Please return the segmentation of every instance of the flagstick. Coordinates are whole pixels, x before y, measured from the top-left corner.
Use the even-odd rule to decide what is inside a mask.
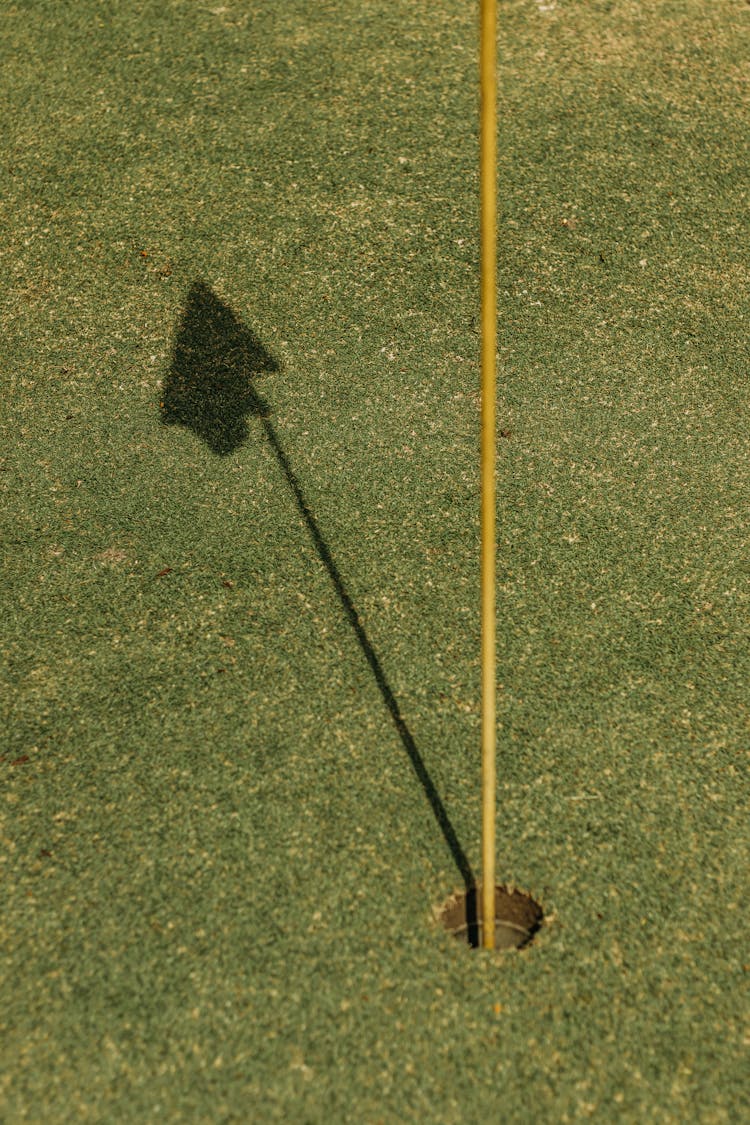
[[[496,0],[480,0],[480,210],[481,266],[480,270],[481,310],[481,569],[482,763],[482,924],[484,948],[494,949],[495,937],[495,746],[495,702],[496,688],[495,665],[495,503],[496,285]]]

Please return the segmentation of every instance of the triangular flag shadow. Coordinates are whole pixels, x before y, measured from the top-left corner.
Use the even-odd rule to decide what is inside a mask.
[[[248,437],[247,416],[255,414],[265,418],[269,410],[255,389],[254,381],[260,374],[278,372],[279,365],[250,330],[243,326],[232,310],[218,298],[209,286],[198,280],[191,287],[175,340],[171,366],[163,384],[161,415],[163,424],[179,424],[190,429],[205,442],[214,453],[225,456],[236,450]]]

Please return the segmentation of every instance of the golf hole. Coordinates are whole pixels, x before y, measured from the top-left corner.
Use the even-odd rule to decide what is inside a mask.
[[[529,945],[542,925],[544,911],[535,900],[523,892],[496,884],[495,891],[495,950],[522,949]],[[438,920],[455,939],[473,948],[482,948],[481,884],[469,891],[453,894],[437,911]]]

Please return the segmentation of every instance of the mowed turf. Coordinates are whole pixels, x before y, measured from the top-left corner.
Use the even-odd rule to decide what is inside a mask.
[[[479,873],[477,5],[396,0],[103,4],[16,1],[2,12],[4,112],[2,262],[2,606],[0,1118],[3,1122],[231,1122],[728,1121],[748,1119],[749,957],[747,942],[750,546],[748,542],[748,6],[732,0],[500,2],[498,517],[498,877],[538,898],[547,921],[529,949],[496,957],[462,948],[432,922],[432,907]]]

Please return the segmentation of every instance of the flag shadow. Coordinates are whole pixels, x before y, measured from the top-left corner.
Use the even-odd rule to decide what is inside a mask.
[[[379,658],[369,638],[271,420],[269,407],[257,392],[253,382],[259,375],[280,371],[280,365],[255,336],[204,282],[197,282],[191,287],[176,338],[172,362],[163,385],[161,408],[163,424],[179,424],[192,430],[219,456],[228,456],[248,438],[248,416],[257,416],[347,618],[375,680],[384,703],[468,893],[476,886],[473,871],[404,717]]]
[[[179,424],[193,431],[218,456],[228,456],[246,441],[249,433],[247,418],[253,415],[265,417],[269,410],[256,390],[254,381],[259,375],[279,371],[278,364],[252,332],[244,326],[229,307],[204,282],[198,281],[191,286],[175,340],[171,365],[162,387],[161,418],[164,425]]]

